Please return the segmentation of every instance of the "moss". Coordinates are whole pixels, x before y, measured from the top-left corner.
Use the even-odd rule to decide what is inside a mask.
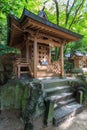
[[[12,64],[10,63],[11,64],[7,64],[5,65],[5,69],[7,72],[10,71],[8,72],[12,71]]]
[[[86,87],[84,92],[84,96],[83,100],[84,104],[87,103],[87,87]]]
[[[4,71],[4,67],[2,63],[0,61],[0,72],[3,72]]]
[[[22,98],[22,112],[24,112],[27,106],[27,103],[30,96],[30,91],[29,84],[26,84],[24,87],[24,92]]]
[[[9,79],[11,79],[12,75],[12,64],[8,59],[8,64],[5,64],[6,61],[4,60],[5,61],[1,60],[0,63],[0,83],[1,85],[5,84],[8,80]]]
[[[5,75],[2,71],[0,74],[0,85],[1,85],[5,84],[7,80],[6,79]]]
[[[13,109],[15,109],[22,110],[22,116],[24,120],[25,126],[25,130],[27,130],[31,128],[31,130],[33,129],[33,120],[37,120],[37,116],[38,117],[43,114],[45,109],[43,95],[42,87],[40,83],[35,81],[32,81],[30,84],[29,82],[24,84],[19,80],[9,80],[9,82],[1,87],[1,98],[0,96],[1,104],[1,109],[3,110],[10,109],[8,110]]]
[[[45,110],[44,106],[43,93],[41,84],[38,82],[33,82],[29,84],[30,92],[29,90],[30,94],[30,95],[26,102],[27,104],[24,110],[26,111],[23,111],[23,117],[25,124],[25,130],[28,130],[27,125],[28,127],[31,123],[33,127],[33,122],[32,121],[36,119],[37,121],[37,117],[39,117],[43,112],[44,114],[44,108]],[[24,96],[24,97],[28,97],[26,96],[28,95]]]
[[[81,79],[77,79],[69,81],[68,80],[69,85],[70,85],[75,97],[76,97],[77,101],[79,100],[80,101],[84,103],[86,100],[87,102],[87,86],[86,88],[87,85],[85,81],[83,79],[82,81],[82,77]],[[81,98],[81,95],[77,93],[81,92],[79,91],[83,92],[83,96]],[[82,100],[82,98],[83,98],[83,99]]]
[[[83,73],[83,70],[79,68],[74,68],[73,70],[72,68],[72,73],[76,74],[79,73]]]
[[[21,103],[23,92],[23,86],[21,82],[20,84],[20,82],[16,80],[12,81],[11,79],[11,81],[4,85],[1,89],[1,109],[14,109],[12,108],[20,109],[21,107]]]

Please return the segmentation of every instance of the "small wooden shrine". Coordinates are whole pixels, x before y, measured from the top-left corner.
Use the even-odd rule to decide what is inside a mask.
[[[72,59],[74,63],[74,68],[87,68],[87,54],[82,53],[77,51],[76,53],[75,51],[75,53],[71,55],[70,59]]]
[[[60,76],[58,75],[64,76],[64,57],[63,55],[64,45],[68,43],[73,41],[77,41],[82,38],[82,35],[72,32],[66,29],[56,25],[41,17],[32,13],[26,9],[24,9],[23,13],[20,19],[17,19],[19,18],[13,16],[9,16],[8,21],[9,27],[8,38],[8,42],[9,46],[15,47],[20,49],[21,53],[20,57],[16,57],[16,58],[13,64],[14,69],[14,73],[17,74],[18,78],[20,78],[20,75],[23,73],[27,73],[31,76],[35,78],[43,77]],[[60,60],[55,62],[51,63],[51,48],[54,47],[59,47],[60,49]]]

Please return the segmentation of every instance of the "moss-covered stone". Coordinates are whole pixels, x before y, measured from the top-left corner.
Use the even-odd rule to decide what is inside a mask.
[[[24,90],[22,98],[22,112],[24,112],[27,106],[27,103],[30,96],[30,89],[29,84],[25,84],[24,86]]]
[[[7,81],[4,73],[2,72],[0,72],[0,85],[2,85]]]
[[[12,63],[7,64],[5,65],[5,69],[7,72],[11,72],[13,70]]]
[[[1,87],[1,94],[0,98],[1,102],[1,110],[10,110],[14,109],[18,110],[22,110],[22,115],[25,125],[25,130],[29,130],[27,129],[33,130],[33,120],[35,123],[35,120],[39,119],[39,116],[42,115],[42,118],[45,110],[43,94],[42,86],[41,86],[40,82],[34,81],[25,83],[20,80],[10,80],[9,82]]]
[[[76,68],[72,70],[72,74],[77,78],[83,80],[85,82],[87,82],[87,68]]]
[[[30,128],[30,126],[33,126],[33,121],[33,120],[37,120],[37,116],[38,117],[43,114],[45,109],[44,104],[43,93],[41,84],[38,82],[32,82],[29,84],[30,90],[30,95],[27,101],[27,105],[25,111],[23,113],[23,118],[25,122],[25,130],[31,129]],[[32,128],[31,130],[33,130],[33,127]]]
[[[6,80],[5,74],[4,71],[4,66],[1,62],[0,60],[0,85],[4,84]]]
[[[87,87],[86,85],[84,89],[83,87],[83,101],[84,105],[87,104]]]
[[[2,63],[0,61],[0,72],[3,72],[4,71],[4,67]]]
[[[53,117],[54,107],[54,102],[49,100],[48,99],[45,103],[46,107],[45,113],[44,122],[47,126],[48,125],[52,124]]]
[[[5,83],[9,80],[7,79],[11,79],[12,75],[12,63],[8,62],[10,63],[6,64],[5,65],[4,61],[0,61],[0,85],[6,84]]]
[[[2,111],[4,109],[15,109],[13,108],[20,109],[21,108],[21,104],[23,92],[23,87],[22,83],[21,83],[17,80],[11,80],[11,81],[4,85],[1,89],[1,107]]]

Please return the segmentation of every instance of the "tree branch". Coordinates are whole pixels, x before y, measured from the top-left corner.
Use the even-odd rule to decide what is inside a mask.
[[[70,12],[71,14],[72,9],[74,6],[76,2],[76,0],[74,0],[72,5],[68,13],[69,1],[70,0],[67,1],[66,12],[66,16],[65,25],[67,26],[69,18]]]
[[[70,29],[75,20],[76,17],[80,9],[83,5],[85,1],[86,0],[82,0],[82,1],[79,6],[75,12],[75,14],[73,18],[71,23],[70,24],[69,29]]]
[[[67,25],[67,24],[68,16],[67,18],[68,14],[68,10],[69,4],[69,0],[67,1],[66,10],[66,14],[65,25]]]
[[[56,17],[57,25],[59,25],[59,8],[57,0],[53,0],[54,4],[55,2],[56,8]]]

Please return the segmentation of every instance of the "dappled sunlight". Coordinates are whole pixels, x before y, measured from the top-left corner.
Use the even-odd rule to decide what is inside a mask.
[[[67,118],[60,126],[56,127],[54,127],[56,128],[52,130],[87,130],[87,110],[84,111],[76,116],[76,118],[74,115],[77,113],[73,112],[73,116],[71,113],[70,117],[71,116],[73,117],[71,118]]]
[[[79,114],[77,119],[81,120],[82,121],[87,121],[87,111],[84,111],[83,114]]]
[[[64,123],[59,126],[59,128],[54,129],[57,130],[67,130],[73,123],[74,117],[68,120],[65,120]]]

